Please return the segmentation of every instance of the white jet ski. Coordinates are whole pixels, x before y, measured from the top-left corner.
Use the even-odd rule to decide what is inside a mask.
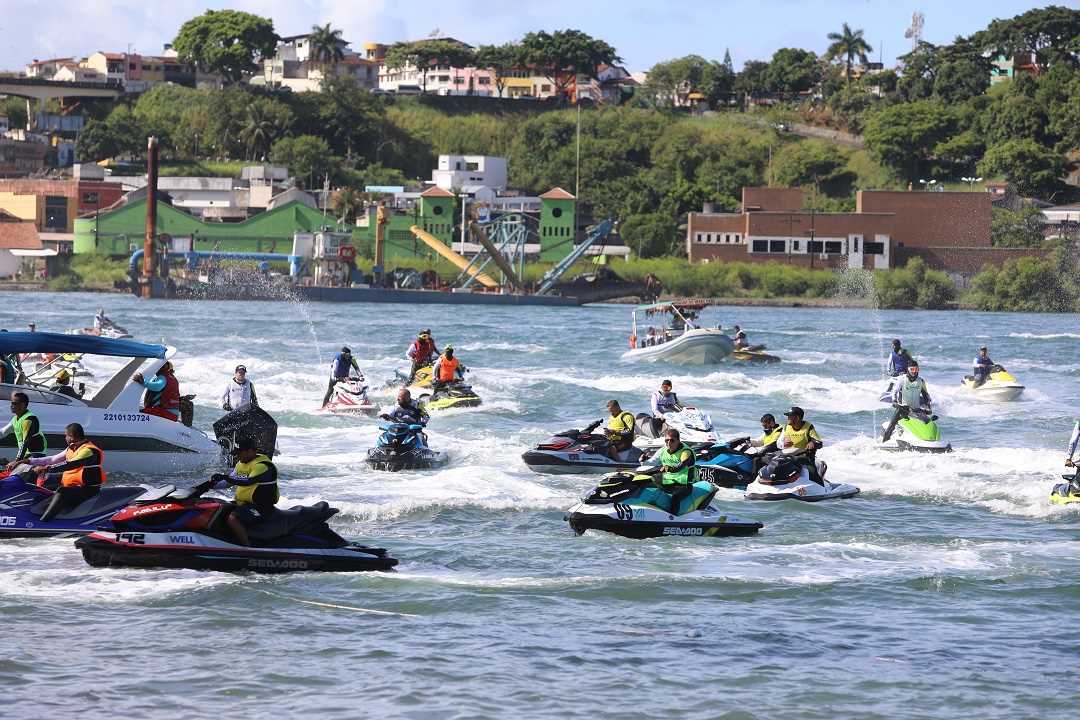
[[[336,383],[331,397],[324,410],[335,414],[350,415],[377,415],[380,407],[373,403],[368,396],[368,387],[365,382],[365,377],[361,374],[352,376],[347,380]]]
[[[750,535],[755,534],[763,527],[762,523],[731,516],[714,503],[717,487],[705,481],[694,482],[690,495],[682,500],[678,509],[672,509],[670,495],[652,485],[652,476],[619,471],[606,476],[591,493],[569,509],[564,518],[578,535],[590,529],[606,531],[625,537],[639,539],[668,536],[683,537],[712,537]]]
[[[709,414],[690,406],[684,406],[679,411],[664,414],[663,423],[654,422],[654,418],[646,413],[640,413],[636,416],[634,445],[643,449],[654,450],[661,448],[664,443],[664,433],[668,428],[679,431],[681,440],[691,446],[712,445],[720,441]]]
[[[852,498],[861,491],[858,487],[848,484],[834,484],[824,478],[828,467],[822,462],[817,462],[818,473],[821,477],[821,484],[810,479],[809,468],[799,456],[803,455],[802,450],[792,453],[786,452],[774,454],[769,464],[762,468],[756,480],[747,486],[745,497],[750,500],[759,500],[766,501],[792,499],[808,502],[813,502],[825,500]]]
[[[607,473],[616,470],[637,468],[651,453],[632,447],[625,451],[619,460],[611,459],[608,454],[610,443],[604,435],[592,434],[601,421],[596,421],[582,430],[573,429],[561,432],[547,439],[522,455],[522,459],[531,470],[538,473],[568,474],[585,473]]]

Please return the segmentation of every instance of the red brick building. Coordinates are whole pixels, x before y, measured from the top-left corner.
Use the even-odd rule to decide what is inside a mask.
[[[977,271],[985,262],[997,262],[1016,253],[992,248],[990,236],[991,196],[985,193],[858,191],[855,212],[827,213],[804,210],[804,193],[801,189],[743,188],[741,211],[737,213],[690,213],[686,248],[691,261],[777,261],[811,267],[851,267],[881,269],[904,264],[907,258],[918,255],[934,267],[961,272]]]
[[[58,233],[73,233],[75,218],[93,214],[112,205],[123,196],[122,184],[106,181],[77,179],[59,180],[11,179],[0,181],[0,209],[23,219],[32,221],[39,231]]]

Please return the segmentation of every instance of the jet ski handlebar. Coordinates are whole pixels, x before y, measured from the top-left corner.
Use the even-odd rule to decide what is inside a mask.
[[[597,420],[585,427],[581,432],[581,434],[586,435],[592,434],[592,432],[604,421],[600,420]]]

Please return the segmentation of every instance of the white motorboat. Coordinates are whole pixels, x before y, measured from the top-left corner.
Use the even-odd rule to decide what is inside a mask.
[[[164,346],[90,336],[47,333],[1,333],[0,354],[33,352],[80,353],[128,358],[127,362],[96,390],[90,389],[83,398],[75,398],[55,392],[27,380],[20,384],[0,384],[0,400],[9,401],[13,392],[25,392],[29,399],[30,408],[39,419],[51,453],[64,447],[64,431],[67,424],[74,422],[81,424],[89,438],[104,451],[106,471],[156,475],[199,471],[221,463],[222,448],[219,442],[199,430],[180,422],[140,412],[143,387],[130,379],[136,371],[151,377],[176,351]],[[0,454],[13,454],[16,439],[10,434],[0,440]],[[0,424],[6,424],[11,418],[6,401],[0,409]]]
[[[734,341],[719,329],[697,327],[694,322],[699,311],[709,304],[704,301],[680,301],[639,306],[633,310],[629,350],[622,355],[622,359],[638,361],[659,361],[692,365],[718,364],[734,350]],[[639,331],[638,312],[646,317],[659,314],[670,315],[670,324],[657,330],[649,326],[648,331]]]

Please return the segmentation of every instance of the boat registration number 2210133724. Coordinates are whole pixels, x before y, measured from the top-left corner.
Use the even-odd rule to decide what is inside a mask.
[[[109,422],[148,422],[150,418],[150,415],[143,413],[104,413],[103,416],[104,421]]]

